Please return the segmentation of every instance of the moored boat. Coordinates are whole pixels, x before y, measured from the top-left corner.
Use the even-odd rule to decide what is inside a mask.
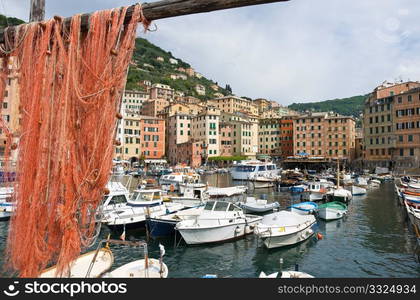
[[[336,201],[332,202],[329,202],[322,204],[318,207],[319,218],[320,218],[327,221],[332,220],[336,220],[342,218],[343,216],[347,214],[347,207],[344,203]]]
[[[314,234],[313,226],[316,224],[316,218],[312,215],[302,215],[287,211],[281,211],[266,215],[265,215],[260,223],[254,228],[254,234],[263,240],[264,244],[267,248],[274,248],[293,245],[305,241]]]
[[[267,200],[261,199],[256,199],[253,197],[247,197],[247,199],[245,203],[240,203],[239,206],[245,210],[245,211],[253,213],[261,213],[265,212],[272,211],[280,207],[280,204],[277,202],[268,203]]]
[[[220,242],[241,238],[248,234],[252,233],[255,226],[263,217],[245,214],[241,208],[232,203],[221,201],[208,201],[200,215],[193,219],[181,221],[176,226],[176,230],[178,230],[187,244],[202,244]]]
[[[298,214],[305,215],[311,214],[318,210],[318,205],[317,203],[308,201],[309,202],[304,202],[293,204],[291,207],[291,212]]]
[[[111,268],[114,261],[114,257],[111,251],[107,248],[102,248],[102,249],[91,251],[81,255],[76,259],[72,261],[66,273],[59,274],[56,266],[53,266],[41,272],[38,278],[97,278],[101,276],[105,273]]]

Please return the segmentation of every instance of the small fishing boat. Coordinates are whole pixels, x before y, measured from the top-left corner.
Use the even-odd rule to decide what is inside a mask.
[[[327,193],[327,198],[330,198],[331,201],[339,201],[344,203],[348,203],[352,198],[352,193],[349,191],[343,188],[339,187],[331,190],[328,192]]]
[[[160,252],[160,258],[158,259],[148,258],[147,243],[141,243],[144,248],[144,259],[137,260],[124,265],[108,273],[107,273],[102,277],[107,278],[167,278],[168,274],[168,269],[167,265],[163,261],[163,257],[165,253],[165,250],[163,246],[159,244]]]
[[[268,248],[274,248],[288,246],[296,244],[305,241],[314,234],[313,228],[316,224],[316,218],[312,215],[303,215],[288,211],[282,211],[273,213],[264,216],[261,222],[255,226],[254,233],[256,235],[263,240],[264,245]]]
[[[352,197],[353,196],[365,195],[367,193],[366,189],[355,185],[350,185],[352,186],[346,186],[346,189],[350,191],[352,193]]]
[[[307,185],[308,187],[306,191],[307,193],[306,199],[310,201],[320,201],[324,199],[327,191],[327,189],[323,184],[322,182],[308,182]]]
[[[280,204],[277,202],[268,203],[267,200],[260,199],[256,199],[253,197],[247,197],[247,199],[245,203],[240,203],[239,206],[245,210],[245,211],[253,213],[261,213],[265,212],[272,211],[280,207]]]
[[[420,203],[416,205],[417,204],[410,203],[406,201],[405,203],[405,207],[409,218],[412,225],[416,227],[417,228],[417,232],[420,233]]]
[[[364,177],[363,177],[360,176],[355,179],[355,185],[356,185],[363,188],[367,188],[368,186],[368,180]]]
[[[252,184],[252,188],[256,189],[261,188],[269,188],[274,187],[274,183],[277,179],[273,177],[272,178],[264,176],[257,176],[250,178],[248,181]]]
[[[318,208],[318,204],[314,202],[311,202],[307,201],[309,202],[304,202],[293,204],[291,207],[291,212],[302,215],[306,215],[314,213]]]
[[[341,219],[343,216],[347,214],[347,207],[344,203],[336,201],[332,202],[328,202],[323,204],[318,207],[319,218],[320,218],[327,221]]]
[[[259,216],[245,214],[241,208],[232,203],[221,201],[208,201],[200,215],[193,219],[181,221],[176,226],[176,230],[178,230],[187,244],[200,244],[220,242],[241,238],[248,234],[252,233],[256,224],[263,218]]]
[[[68,271],[64,274],[58,274],[56,266],[51,267],[41,272],[38,278],[97,278],[101,276],[109,270],[110,270],[114,261],[114,257],[111,251],[107,248],[102,248],[81,255],[70,264]]]
[[[307,186],[302,184],[298,185],[291,186],[289,187],[289,191],[292,193],[301,193],[305,192],[305,191],[307,188]]]
[[[369,181],[369,187],[373,188],[377,188],[380,187],[381,183],[381,181],[376,179],[372,179],[370,180]]]

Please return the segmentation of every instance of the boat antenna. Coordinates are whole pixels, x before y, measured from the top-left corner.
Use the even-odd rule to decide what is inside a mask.
[[[282,277],[283,263],[283,258],[280,258],[280,279]]]

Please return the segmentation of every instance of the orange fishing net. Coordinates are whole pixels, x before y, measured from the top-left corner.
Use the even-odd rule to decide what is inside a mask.
[[[73,16],[69,27],[60,16],[45,22],[25,24],[18,27],[12,40],[7,39],[2,51],[3,65],[0,76],[0,96],[4,95],[5,82],[9,71],[7,60],[10,56],[16,59],[19,77],[21,124],[18,146],[8,143],[8,148],[18,152],[18,180],[14,190],[18,208],[11,222],[8,240],[8,254],[10,266],[22,277],[35,277],[49,264],[56,263],[60,274],[65,274],[69,264],[90,241],[95,232],[94,214],[103,196],[112,166],[115,134],[122,93],[129,63],[132,57],[138,21],[147,27],[148,23],[143,16],[140,4],[136,5],[129,21],[126,8],[96,12],[90,16],[88,32],[81,32],[81,15]]]

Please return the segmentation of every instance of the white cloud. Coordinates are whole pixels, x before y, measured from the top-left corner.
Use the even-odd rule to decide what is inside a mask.
[[[155,21],[159,30],[144,36],[153,42],[193,65],[198,71],[222,84],[229,83],[236,94],[253,97],[264,97],[276,100],[285,105],[295,101],[307,101],[350,96],[369,92],[379,83],[386,79],[391,80],[399,77],[415,80],[420,80],[420,29],[417,18],[420,14],[420,6],[416,0],[342,0],[292,0],[286,3],[279,3]],[[132,4],[132,1],[87,1],[75,0],[71,1],[47,0],[47,17],[56,14],[67,16],[78,13],[119,6]],[[27,19],[28,0],[6,0],[6,10],[8,14]]]

